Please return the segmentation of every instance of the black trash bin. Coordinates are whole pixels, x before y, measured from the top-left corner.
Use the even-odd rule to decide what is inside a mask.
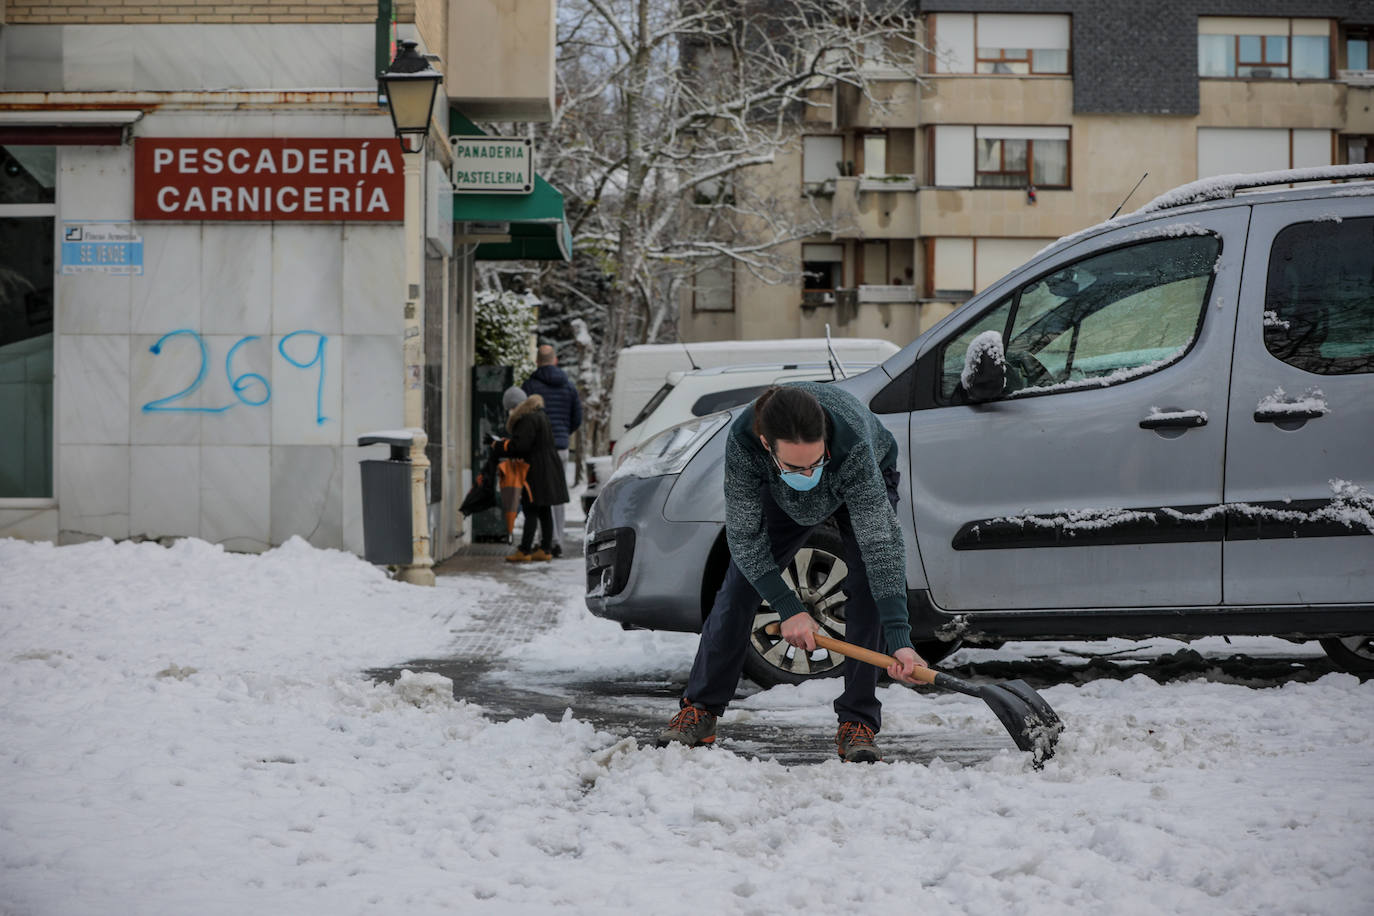
[[[382,565],[407,565],[413,562],[413,518],[410,450],[414,441],[411,433],[403,431],[366,434],[358,438],[358,445],[387,444],[390,448],[390,456],[386,460],[368,459],[360,461],[361,469],[362,505],[365,558],[370,563]]]

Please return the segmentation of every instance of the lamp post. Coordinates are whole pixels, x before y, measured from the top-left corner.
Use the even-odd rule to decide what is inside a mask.
[[[413,562],[399,568],[398,579],[418,585],[435,585],[428,514],[427,483],[431,467],[424,450],[429,437],[422,432],[424,361],[421,292],[423,285],[423,213],[422,180],[423,154],[437,90],[444,77],[417,50],[416,41],[402,41],[396,56],[386,71],[379,75],[379,86],[386,96],[393,127],[403,152],[405,192],[404,219],[404,271],[406,286],[403,346],[403,412],[405,425],[417,431],[411,445]]]
[[[444,75],[433,69],[427,59],[416,51],[416,41],[401,41],[399,51],[387,70],[378,75],[380,86],[387,99],[394,130],[405,151],[409,153],[422,152],[428,132],[435,96]],[[407,137],[418,137],[416,149],[411,149],[407,143]]]

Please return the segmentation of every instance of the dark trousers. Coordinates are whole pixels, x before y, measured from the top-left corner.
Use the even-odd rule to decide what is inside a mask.
[[[719,716],[732,698],[741,676],[753,622],[762,600],[732,559],[705,623],[684,697]],[[847,571],[845,590],[847,596],[845,641],[880,651],[881,626],[847,507],[843,506],[834,516],[839,528]],[[838,720],[862,722],[877,730],[881,727],[881,705],[876,696],[876,686],[881,672],[878,668],[850,659],[843,663],[844,690],[833,703]],[[778,567],[785,570],[816,526],[800,526],[775,503],[765,486],[762,494],[767,535]],[[896,506],[898,472],[885,472],[889,500]]]
[[[536,506],[524,498],[521,504],[525,521],[519,546],[520,550],[527,553],[531,551],[535,537],[536,521],[539,528],[540,546],[546,553],[551,551],[553,540],[553,507],[548,505]]]

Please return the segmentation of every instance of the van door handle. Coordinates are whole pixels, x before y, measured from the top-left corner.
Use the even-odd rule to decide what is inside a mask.
[[[1207,416],[1205,412],[1198,410],[1177,410],[1170,409],[1161,411],[1156,410],[1138,423],[1141,429],[1188,429],[1201,427],[1207,425]]]
[[[1297,423],[1320,418],[1330,411],[1325,410],[1308,408],[1295,409],[1286,405],[1257,409],[1253,415],[1254,421],[1258,423],[1282,423],[1286,421]]]

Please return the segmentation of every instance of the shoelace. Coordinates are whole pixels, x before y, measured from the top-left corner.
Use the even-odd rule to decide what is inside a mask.
[[[839,737],[839,743],[843,746],[853,747],[858,746],[875,746],[873,729],[861,723],[844,723],[841,727]]]
[[[703,715],[704,711],[694,706],[688,706],[682,708],[670,721],[670,728],[684,731],[699,724]]]

